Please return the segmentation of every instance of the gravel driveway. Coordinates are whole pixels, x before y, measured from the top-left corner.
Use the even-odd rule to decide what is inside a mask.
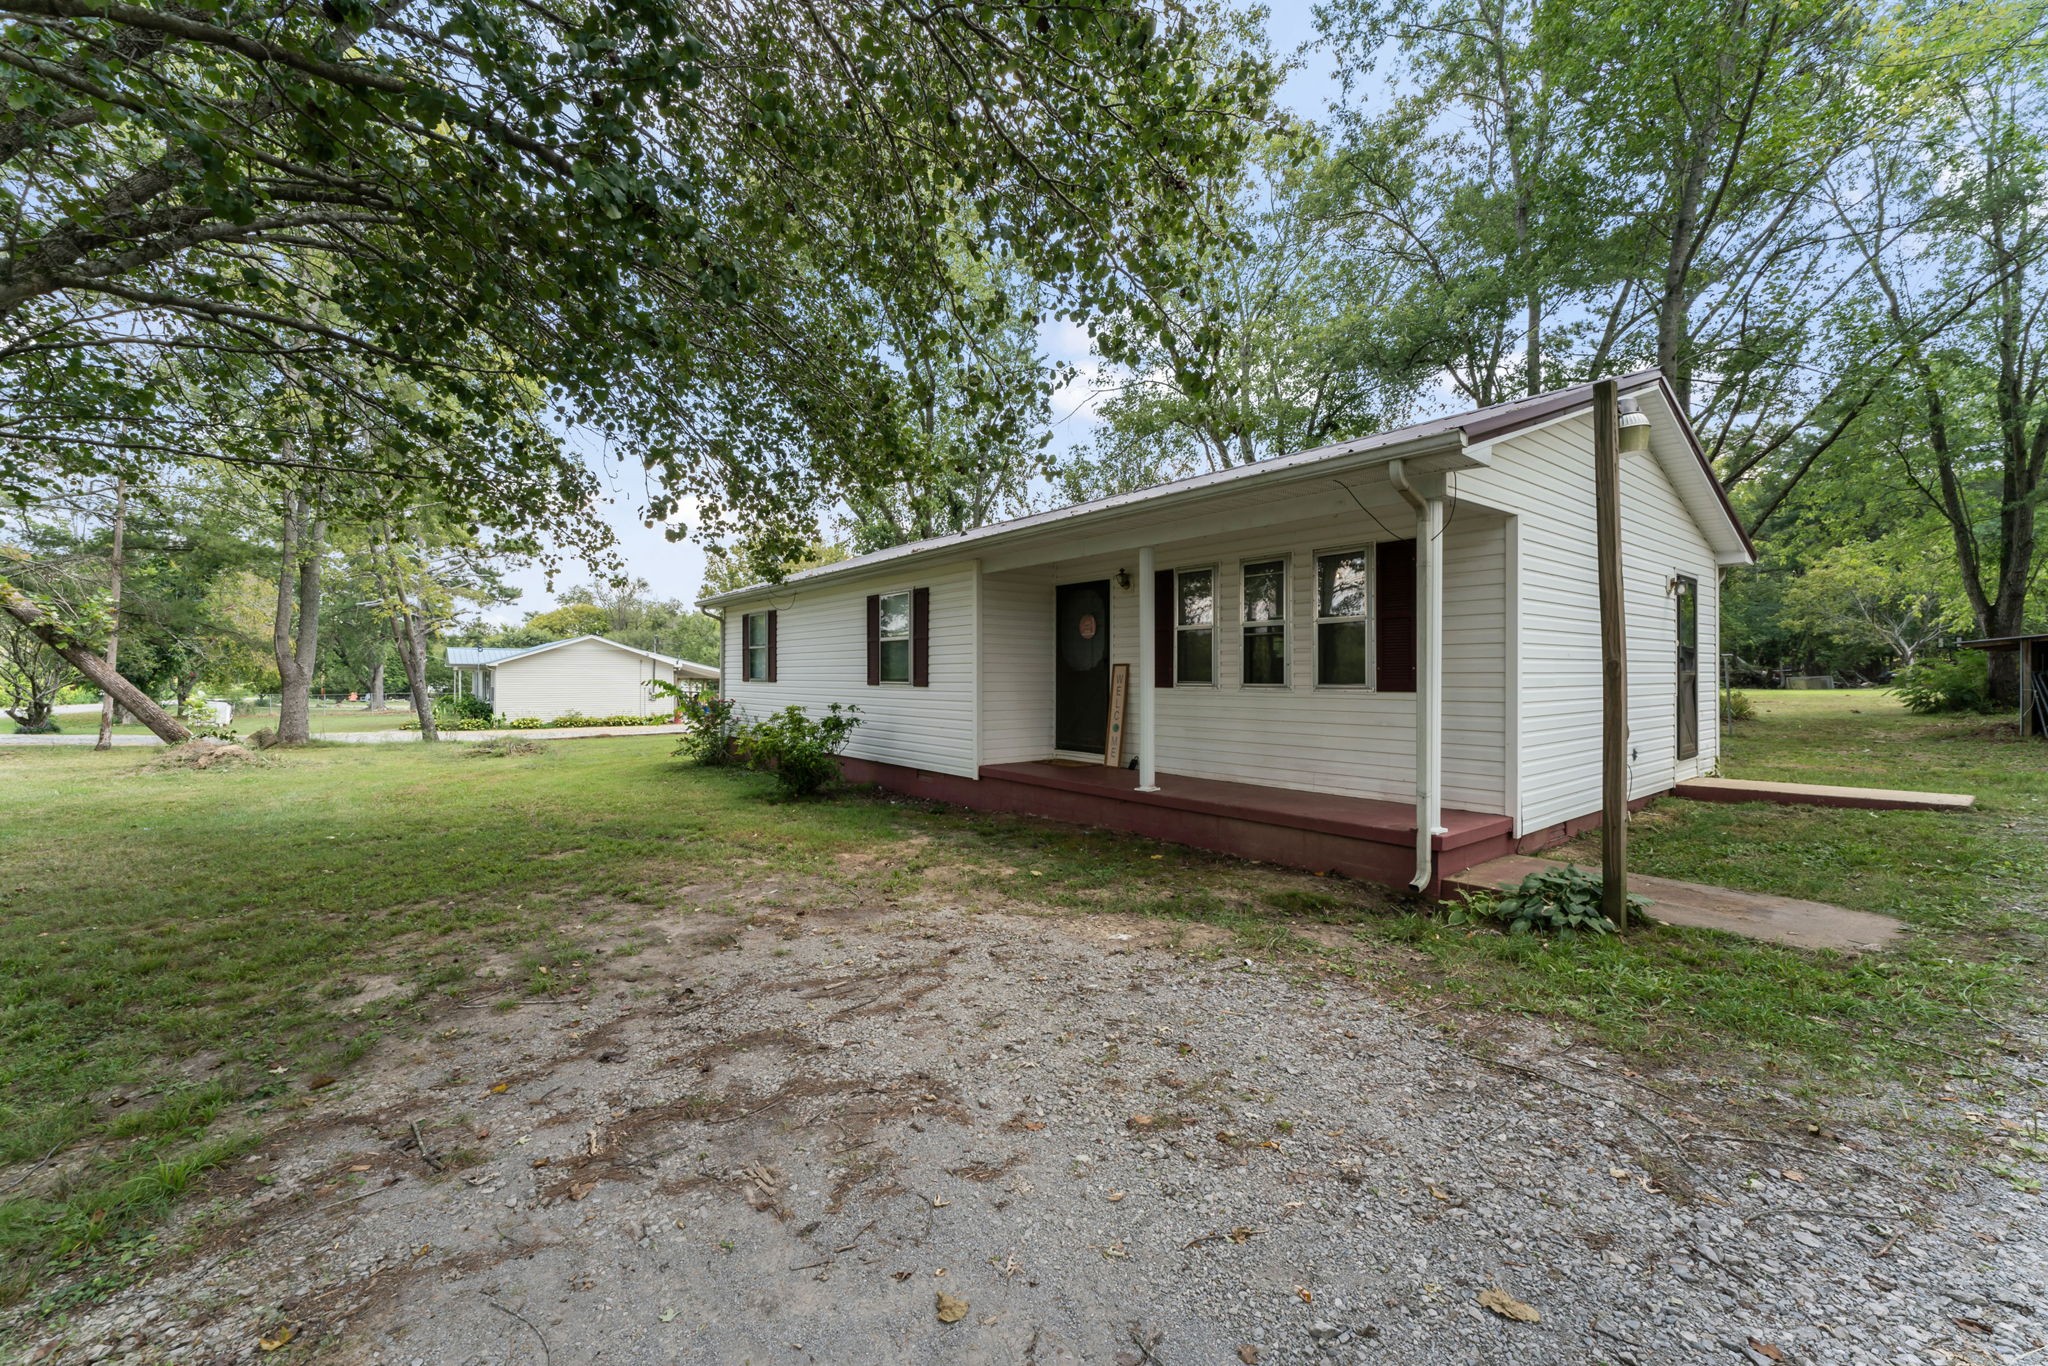
[[[2030,1112],[1954,1114],[1942,1130],[1884,1135],[1727,1078],[1633,1074],[1613,1058],[1561,1047],[1541,1025],[1492,1026],[1462,1036],[1383,1004],[1371,985],[1252,965],[1195,941],[1171,949],[1158,922],[805,908],[761,891],[751,921],[704,913],[656,922],[664,942],[602,963],[581,1002],[445,1012],[430,1033],[382,1046],[342,1083],[306,1096],[293,1128],[224,1178],[192,1255],[57,1332],[17,1322],[32,1359],[152,1361],[911,1363],[1340,1363],[2040,1361],[2048,1327],[2042,1201],[1947,1151],[1957,1127],[2037,1122]]]

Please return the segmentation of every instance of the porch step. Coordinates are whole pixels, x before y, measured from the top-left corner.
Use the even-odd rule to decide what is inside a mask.
[[[1974,807],[1975,795],[1845,786],[1715,778],[1697,778],[1677,782],[1673,795],[1694,800],[1720,802],[1770,802],[1779,804],[1887,810],[1964,810]]]
[[[1885,948],[1901,935],[1904,926],[1892,917],[1810,901],[1631,873],[1628,889],[1649,901],[1651,917],[1664,923],[1716,930],[1798,948],[1858,952]],[[1531,874],[1565,866],[1556,861],[1512,854],[1477,865],[1446,878],[1447,890],[1492,892],[1511,889]]]
[[[1292,829],[1412,848],[1416,829],[1413,804],[1163,773],[1157,775],[1158,791],[1140,793],[1133,770],[1066,762],[1027,762],[984,766],[979,772],[982,780],[1000,780],[1048,790],[1232,820],[1270,824]],[[1510,836],[1514,822],[1506,816],[1447,808],[1440,814],[1445,832],[1434,840],[1436,850],[1448,851]]]

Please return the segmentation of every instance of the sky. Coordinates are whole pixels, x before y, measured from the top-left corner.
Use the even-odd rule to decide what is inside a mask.
[[[705,563],[703,547],[694,540],[670,541],[663,526],[644,526],[639,511],[647,502],[647,489],[637,462],[579,435],[571,438],[570,445],[596,472],[608,498],[605,510],[628,574],[647,580],[655,597],[694,599],[702,585]],[[1089,444],[1094,425],[1089,399],[1095,363],[1084,327],[1056,321],[1041,331],[1041,343],[1048,361],[1073,363],[1078,377],[1056,398],[1053,409],[1055,447],[1065,451]],[[574,557],[563,559],[550,586],[546,569],[535,563],[506,576],[508,585],[519,590],[520,598],[486,613],[493,621],[509,625],[556,604],[559,591],[594,581],[596,574]],[[1326,57],[1310,51],[1280,91],[1279,102],[1304,118],[1320,118],[1339,93]],[[1267,31],[1273,50],[1284,58],[1316,37],[1311,5],[1279,0],[1268,15]]]

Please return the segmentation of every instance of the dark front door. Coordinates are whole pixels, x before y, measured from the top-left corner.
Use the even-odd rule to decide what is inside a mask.
[[[1107,580],[1058,586],[1056,601],[1056,650],[1055,745],[1059,750],[1104,753],[1111,682],[1109,611],[1110,586]]]
[[[1676,755],[1680,759],[1697,757],[1699,746],[1698,586],[1696,580],[1681,576],[1677,581],[1677,642]]]

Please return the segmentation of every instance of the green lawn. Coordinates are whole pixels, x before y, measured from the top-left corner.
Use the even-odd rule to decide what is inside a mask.
[[[775,803],[760,776],[695,769],[670,758],[666,736],[557,743],[534,754],[500,758],[452,746],[312,747],[251,769],[171,770],[151,751],[0,750],[0,1187],[47,1155],[64,1182],[0,1200],[0,1302],[29,1290],[54,1263],[113,1278],[152,1250],[156,1218],[205,1166],[227,1159],[302,1102],[313,1079],[353,1067],[381,1033],[416,1028],[437,997],[477,1003],[577,988],[592,965],[634,950],[645,919],[675,905],[747,912],[739,892],[772,876],[780,897],[879,907],[926,897],[1048,915],[1125,913],[1205,925],[1212,954],[1282,958],[1299,971],[1347,973],[1483,1036],[1497,1012],[1530,1013],[1644,1058],[1775,1068],[1804,1085],[1940,1076],[1974,1058],[2035,985],[2048,811],[2048,746],[2002,739],[1983,721],[1914,719],[1872,694],[1769,696],[1729,743],[1729,773],[1973,790],[1983,807],[1965,816],[1665,803],[1638,819],[1632,844],[1641,870],[1808,896],[1899,915],[1915,928],[1904,949],[1850,961],[1661,926],[1617,941],[1545,943],[1453,928],[1370,887],[1243,864],[1087,830],[854,797],[797,806]]]

